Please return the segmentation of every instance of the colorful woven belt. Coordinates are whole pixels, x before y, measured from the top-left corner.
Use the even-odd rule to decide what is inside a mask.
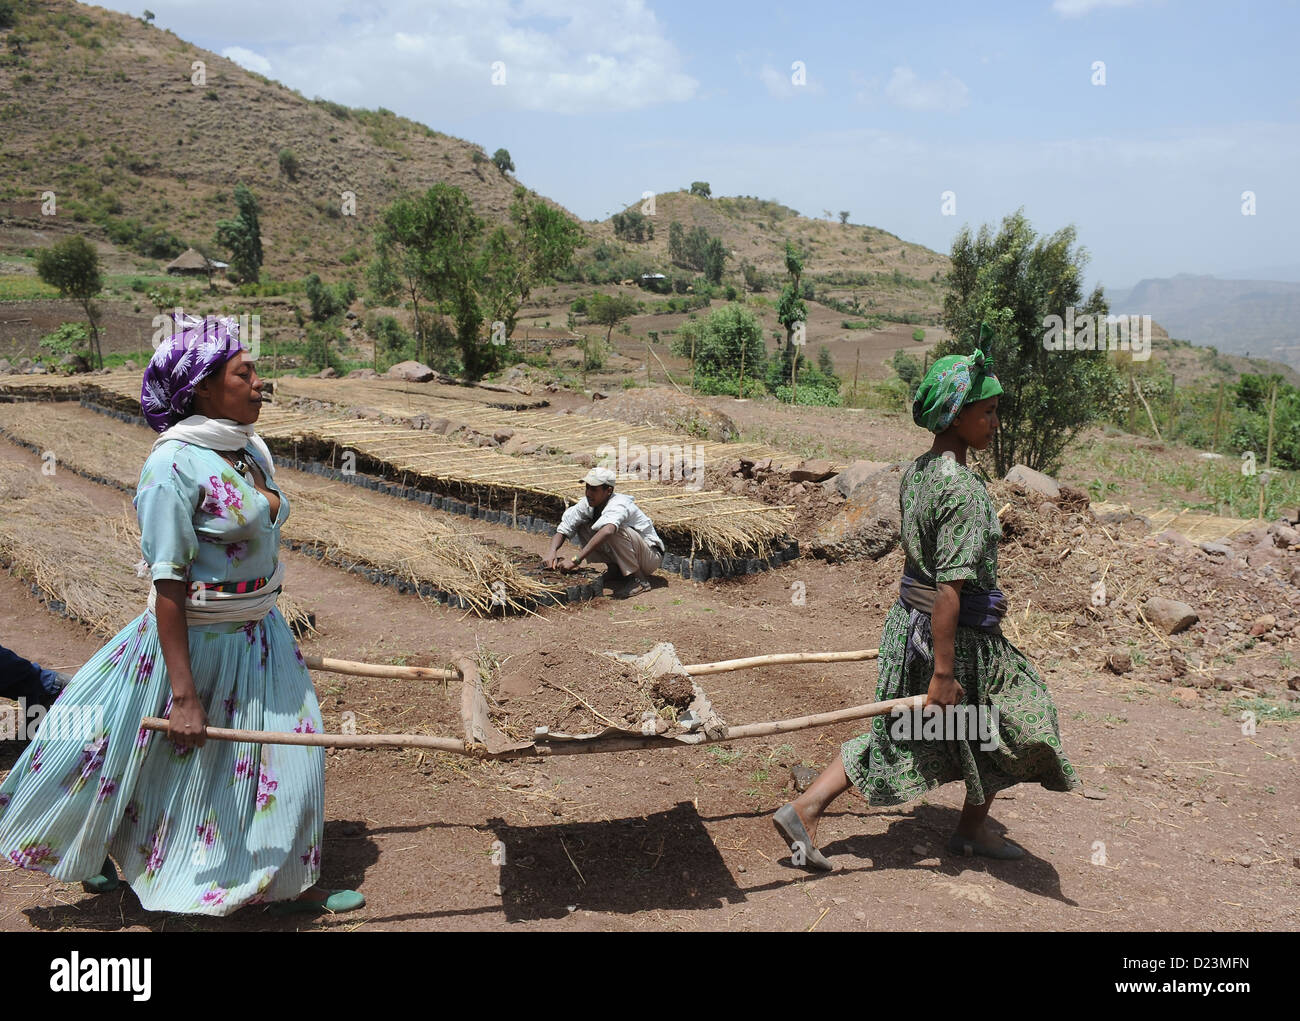
[[[255,591],[265,586],[271,578],[265,577],[245,581],[220,583],[204,582],[197,582],[191,583],[191,590],[201,585],[204,591],[241,594]]]

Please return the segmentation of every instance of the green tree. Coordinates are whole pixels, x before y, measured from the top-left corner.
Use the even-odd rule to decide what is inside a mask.
[[[614,214],[611,220],[616,238],[632,242],[640,242],[645,240],[648,219],[637,209],[633,208],[621,213]]]
[[[706,392],[726,392],[741,396],[745,379],[760,380],[765,368],[766,352],[761,325],[750,309],[738,304],[728,304],[714,311],[702,322],[685,326],[676,333],[672,349],[675,356],[691,357],[693,339],[696,386]]]
[[[11,29],[16,23],[16,14],[13,3],[9,0],[0,0],[0,29]]]
[[[438,335],[422,315],[422,301],[451,322],[465,375],[475,379],[494,368],[504,346],[483,342],[482,325],[486,314],[503,323],[507,337],[513,332],[519,308],[535,286],[550,279],[569,262],[583,235],[579,226],[539,199],[529,200],[526,190],[517,188],[510,212],[510,224],[484,236],[484,224],[461,189],[439,182],[422,195],[400,197],[384,210],[375,234],[375,256],[366,274],[372,291],[381,299],[398,295],[410,300],[416,316],[419,356],[427,361],[430,341]]]
[[[922,367],[915,357],[902,350],[898,350],[891,359],[889,364],[908,387],[908,397],[913,397],[922,377]]]
[[[986,223],[974,237],[966,227],[953,239],[949,292],[944,300],[943,322],[951,338],[935,347],[934,358],[956,353],[969,354],[978,343],[982,322],[992,329],[992,341],[986,336],[981,349],[994,355],[994,370],[1004,390],[998,401],[999,428],[991,445],[998,477],[1018,462],[1047,473],[1057,469],[1067,444],[1101,414],[1106,398],[1117,381],[1104,349],[1048,351],[1044,343],[1049,315],[1065,316],[1066,308],[1075,307],[1076,313],[1105,315],[1109,309],[1100,286],[1083,302],[1082,279],[1088,253],[1075,245],[1076,231],[1071,224],[1046,237],[1037,236],[1021,209],[1005,217],[996,235]]]
[[[498,148],[491,158],[491,161],[502,174],[515,171],[515,166],[508,151],[504,148]]]
[[[607,347],[614,327],[637,313],[638,309],[636,301],[624,295],[615,295],[611,296],[597,293],[588,300],[588,321],[600,325],[608,326],[605,341]]]
[[[846,225],[848,221],[850,215],[850,211],[839,211],[839,220],[842,225]]]
[[[685,233],[682,224],[677,221],[671,221],[669,230],[668,251],[670,260],[674,265],[685,266]]]
[[[690,195],[711,198],[711,189],[709,183],[704,181],[694,181],[690,187]]]
[[[259,206],[252,192],[241,182],[236,185],[233,195],[238,213],[234,219],[218,221],[216,225],[216,243],[230,251],[230,267],[241,282],[258,283],[263,259],[263,252],[260,235]]]
[[[520,187],[515,190],[509,213],[510,226],[498,228],[488,238],[478,265],[479,288],[487,314],[504,325],[506,338],[513,334],[519,309],[536,287],[552,280],[571,263],[574,253],[585,237],[580,226],[539,198],[530,199],[526,190]]]
[[[332,287],[323,283],[317,274],[312,273],[304,281],[306,295],[310,305],[312,319],[317,322],[324,322],[346,311],[348,307],[356,298],[356,287],[351,281],[346,281]]]
[[[711,238],[707,230],[702,226],[695,226],[686,237],[686,250],[689,263],[691,267],[697,270],[702,270],[705,264],[706,254]]]
[[[103,359],[98,330],[99,311],[92,299],[103,289],[97,252],[92,245],[81,235],[73,235],[36,254],[35,265],[39,278],[59,291],[61,296],[77,301],[85,312],[91,333],[91,346],[98,368],[103,368]]]
[[[804,269],[805,257],[794,245],[791,241],[787,240],[785,244],[784,255],[785,266],[790,277],[796,294],[800,293],[801,277]]]
[[[367,331],[374,340],[375,354],[375,368],[378,372],[381,351],[386,366],[409,357],[415,353],[412,349],[412,339],[401,326],[394,316],[369,317],[366,326]]]
[[[712,284],[720,284],[726,261],[730,256],[720,238],[715,237],[710,239],[704,248],[701,268],[707,280]]]
[[[296,155],[291,148],[286,147],[280,150],[278,158],[280,170],[290,181],[296,181],[299,169],[299,164]]]
[[[795,332],[800,324],[806,324],[808,316],[807,304],[798,293],[793,283],[789,283],[783,290],[778,302],[777,311],[777,318],[785,329],[786,335],[782,356],[784,366],[788,370],[794,356],[795,342]]]

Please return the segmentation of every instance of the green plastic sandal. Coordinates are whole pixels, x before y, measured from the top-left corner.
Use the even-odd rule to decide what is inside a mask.
[[[274,902],[268,906],[268,912],[274,915],[284,915],[301,914],[312,915],[324,913],[336,914],[356,910],[364,906],[366,902],[364,896],[356,890],[332,890],[322,901],[306,901],[298,899]]]
[[[111,892],[121,887],[121,881],[118,876],[116,868],[111,859],[106,858],[102,866],[100,874],[92,877],[82,883],[83,890],[89,893],[98,894]]]

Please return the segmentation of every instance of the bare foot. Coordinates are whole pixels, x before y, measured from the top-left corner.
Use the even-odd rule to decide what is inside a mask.
[[[330,892],[318,886],[313,886],[298,896],[295,900],[314,903],[324,902],[330,896]]]

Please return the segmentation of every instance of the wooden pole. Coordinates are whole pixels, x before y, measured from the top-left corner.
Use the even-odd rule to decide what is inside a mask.
[[[460,671],[454,668],[434,668],[376,664],[327,658],[314,655],[308,655],[304,657],[306,665],[311,669],[323,670],[340,674],[388,678],[421,679],[449,681],[458,681],[462,679]]]
[[[1127,431],[1131,434],[1135,434],[1136,426],[1135,420],[1136,416],[1136,404],[1134,400],[1135,395],[1134,390],[1135,386],[1131,360],[1129,366],[1129,376],[1128,427]]]
[[[1276,381],[1272,388],[1270,400],[1268,434],[1267,438],[1265,468],[1260,477],[1258,511],[1257,517],[1262,521],[1264,517],[1266,498],[1266,487],[1271,478],[1271,458],[1274,434],[1274,418],[1277,390]]]
[[[409,734],[377,734],[355,735],[320,733],[274,732],[208,727],[206,731],[207,738],[211,740],[265,744],[294,745],[341,748],[415,747],[443,751],[455,754],[468,754],[463,739]],[[167,732],[169,720],[155,717],[145,717],[140,724],[143,730]]]
[[[877,649],[842,651],[781,653],[686,665],[682,668],[694,677],[761,666],[812,663],[852,662],[874,659],[879,655]],[[458,669],[373,664],[307,655],[304,660],[309,668],[350,675],[389,678],[458,681],[463,677]]]
[[[1211,451],[1216,452],[1220,436],[1225,384],[1221,379],[1219,390],[1215,421],[1214,436]]]
[[[1146,412],[1153,431],[1158,442],[1163,442],[1160,432],[1150,408],[1143,395],[1139,385],[1133,380],[1133,385],[1136,389],[1136,392]]]
[[[647,343],[647,351],[651,353],[656,361],[664,371],[667,381],[671,383],[678,392],[685,394],[680,387],[676,383],[662,361]]]
[[[345,735],[341,734],[256,731],[206,727],[206,737],[210,740],[268,744],[344,748],[424,748],[473,758],[507,759],[674,748],[757,738],[889,714],[896,709],[921,709],[927,696],[916,695],[813,715],[733,727],[716,737],[701,735],[695,740],[634,736],[561,741],[490,753],[482,745],[468,745],[464,739],[407,734]],[[146,716],[141,723],[141,729],[166,733],[169,720]]]
[[[858,390],[858,383],[860,363],[861,348],[859,346],[856,352],[855,359],[855,366],[853,386],[853,401],[856,405]]]
[[[691,676],[700,676],[737,670],[758,666],[809,663],[846,662],[874,659],[878,654],[878,649],[836,652],[787,653],[762,655],[715,662],[687,665],[683,667]]]
[[[1274,419],[1277,395],[1277,384],[1275,381],[1272,388],[1269,411],[1268,431],[1265,469],[1271,468],[1271,456],[1273,448],[1274,430]]]
[[[740,368],[739,385],[737,399],[743,398],[744,360],[745,362],[745,345],[742,339],[742,344],[740,364]]]
[[[696,337],[694,331],[691,334],[691,352],[690,356],[691,366],[691,392],[695,393],[695,359]]]

